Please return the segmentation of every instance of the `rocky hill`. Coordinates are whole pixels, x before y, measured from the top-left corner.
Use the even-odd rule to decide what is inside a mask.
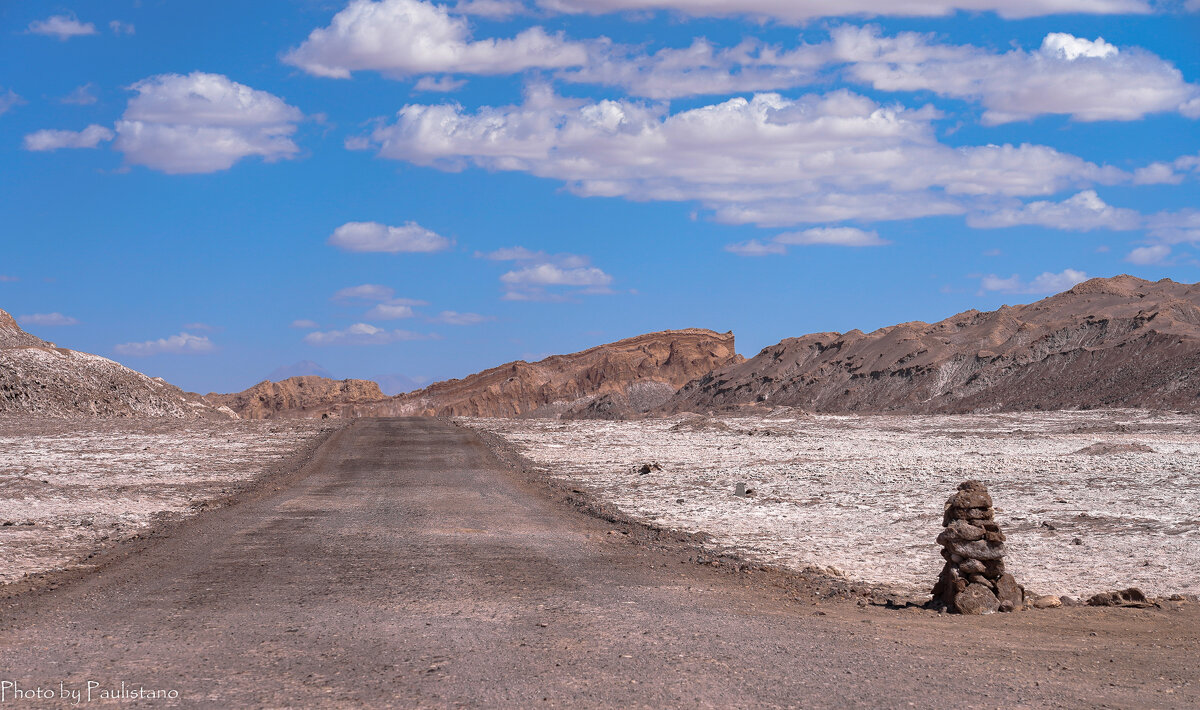
[[[352,379],[336,380],[312,375],[292,377],[279,382],[264,381],[242,392],[231,394],[210,393],[204,397],[211,403],[228,407],[244,419],[303,418],[317,418],[325,416],[336,416],[347,405],[371,402],[386,399],[376,382]]]
[[[436,383],[419,391],[398,395],[382,402],[346,407],[347,416],[473,416],[490,417],[555,416],[570,411],[574,417],[629,417],[651,409],[667,400],[680,386],[711,371],[742,360],[736,352],[733,334],[700,329],[690,329],[647,334],[571,354],[553,356],[534,363],[516,361],[463,378]]]
[[[0,413],[15,413],[50,416],[75,416],[79,415],[133,417],[219,418],[236,417],[231,411],[210,405],[197,395],[185,392],[157,378],[151,378],[103,357],[61,348],[23,331],[7,312],[0,310]]]
[[[1089,408],[1133,407],[1200,410],[1200,284],[1182,284],[1166,279],[1154,283],[1126,275],[1093,280],[1035,303],[987,312],[967,311],[933,324],[915,321],[871,332],[819,333],[782,341],[748,360],[721,368],[688,385],[657,411],[664,413],[788,405],[820,412],[894,411],[920,413]]]

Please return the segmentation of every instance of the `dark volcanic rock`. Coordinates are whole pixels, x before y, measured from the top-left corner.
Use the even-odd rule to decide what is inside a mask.
[[[1039,302],[987,312],[967,311],[936,323],[910,322],[871,332],[820,333],[784,340],[744,362],[724,367],[686,386],[661,409],[665,413],[716,411],[753,405],[791,405],[819,412],[887,411],[929,413],[1120,407],[1200,411],[1200,284],[1182,284],[1166,279],[1153,283],[1130,276],[1091,280]]]

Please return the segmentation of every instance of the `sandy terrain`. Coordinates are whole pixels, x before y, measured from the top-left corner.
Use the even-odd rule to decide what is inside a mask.
[[[334,425],[317,421],[262,422],[101,419],[55,419],[0,415],[0,584],[14,581],[27,574],[53,569],[82,558],[107,543],[134,535],[160,513],[186,513],[226,494],[293,454],[307,441],[322,434]]]
[[[1009,536],[1009,568],[1032,592],[1077,595],[1136,585],[1153,595],[1200,592],[1200,416],[1130,410],[957,416],[819,416],[707,419],[691,416],[635,422],[563,422],[544,420],[461,420],[471,426],[499,434],[556,477],[578,481],[631,514],[667,527],[711,533],[719,544],[733,546],[754,559],[794,567],[831,567],[856,580],[891,586],[909,594],[927,593],[943,564],[934,541],[941,528],[942,505],[957,483],[970,477],[984,480],[996,501],[997,519]],[[755,493],[746,499],[731,495],[740,481]],[[663,468],[644,475],[634,469],[653,460]]]

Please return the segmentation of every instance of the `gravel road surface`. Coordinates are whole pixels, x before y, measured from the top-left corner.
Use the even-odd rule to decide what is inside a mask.
[[[1076,608],[965,618],[799,595],[762,574],[698,565],[684,546],[645,546],[626,530],[572,509],[500,462],[474,433],[441,420],[360,420],[330,437],[302,472],[229,507],[207,512],[89,573],[0,601],[0,707],[69,707],[73,690],[113,706],[178,707],[1193,707],[1200,705],[1200,615],[1195,604],[1136,610]],[[69,696],[13,701],[15,691]],[[106,702],[101,693],[127,696]]]

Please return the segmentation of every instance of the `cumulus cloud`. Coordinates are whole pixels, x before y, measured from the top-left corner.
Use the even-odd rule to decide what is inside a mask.
[[[1044,114],[1063,114],[1080,121],[1135,120],[1153,113],[1179,111],[1200,94],[1200,88],[1186,82],[1177,67],[1149,52],[1136,48],[1120,49],[1100,38],[1090,40],[1063,33],[1048,33],[1037,51],[1014,50],[1002,54],[967,45],[939,45],[928,35],[908,32],[891,37],[880,36],[878,28],[844,26],[832,31],[835,60],[851,63],[847,70],[850,77],[884,91],[931,91],[944,96],[980,101],[984,107],[983,122],[991,125],[1031,119]]]
[[[1045,201],[1030,202],[1019,207],[1002,209],[990,212],[968,215],[967,225],[978,228],[999,228],[1023,225],[1033,225],[1072,231],[1090,231],[1096,229],[1129,230],[1140,228],[1143,222],[1142,215],[1135,210],[1114,207],[1105,203],[1094,190],[1085,190],[1061,202]]]
[[[519,171],[564,182],[574,194],[639,200],[698,201],[713,210],[720,221],[776,226],[856,220],[874,221],[965,213],[969,196],[1046,196],[1071,187],[1128,181],[1129,174],[1042,146],[1025,144],[951,147],[938,142],[931,122],[941,114],[929,107],[915,110],[889,105],[843,90],[791,99],[770,92],[672,113],[665,104],[605,100],[593,102],[559,97],[544,86],[532,86],[522,106],[484,107],[471,113],[454,104],[404,106],[393,123],[380,125],[364,140],[382,156],[451,171],[473,164],[491,170]]]
[[[453,241],[421,226],[415,222],[409,221],[398,227],[389,226],[375,222],[351,222],[338,227],[328,240],[329,244],[350,252],[427,253],[442,251],[454,245]]]
[[[1021,279],[1019,275],[1015,274],[1007,278],[1001,278],[993,274],[983,277],[981,281],[981,291],[987,291],[1020,294],[1034,294],[1041,295],[1064,291],[1090,278],[1085,272],[1069,268],[1060,273],[1045,272],[1028,282]]]
[[[449,325],[466,326],[476,325],[493,320],[493,317],[469,312],[463,313],[447,310],[440,313],[434,320],[437,322],[444,323]]]
[[[687,48],[666,48],[647,56],[639,48],[599,42],[591,46],[589,63],[577,70],[560,72],[558,76],[567,81],[620,87],[631,95],[660,99],[792,88],[815,81],[818,71],[830,61],[828,47],[805,45],[789,51],[748,38],[732,48],[719,48],[703,38],[698,38]]]
[[[165,74],[143,80],[130,87],[137,95],[130,99],[122,119],[116,123],[117,140],[114,147],[123,153],[128,163],[147,167],[171,174],[206,173],[227,169],[245,157],[258,156],[269,162],[293,157],[300,150],[290,138],[304,114],[276,96],[233,81],[223,75],[195,72],[187,75]]]
[[[303,329],[315,329],[319,327],[319,323],[309,319],[296,319],[290,325],[289,327]]]
[[[663,10],[708,17],[719,17],[740,15],[798,23],[821,17],[868,16],[902,16],[931,17],[946,16],[959,11],[976,12],[994,12],[1005,18],[1022,18],[1071,13],[1088,14],[1144,14],[1152,11],[1152,6],[1144,0],[905,0],[901,3],[894,0],[536,0],[543,8],[560,12],[597,14],[610,12]]]
[[[40,326],[71,326],[76,325],[80,322],[72,317],[66,316],[58,312],[42,313],[19,316],[17,320],[22,324]]]
[[[113,131],[105,127],[93,124],[80,131],[46,129],[37,131],[24,137],[23,146],[26,151],[52,151],[65,148],[73,148],[88,149],[97,148],[101,142],[111,141],[114,137]]]
[[[488,253],[476,252],[475,257],[496,261],[514,261],[518,267],[503,274],[500,279],[505,289],[504,300],[562,300],[566,298],[560,290],[565,288],[575,293],[594,294],[611,293],[609,286],[614,278],[602,270],[591,265],[591,260],[586,256],[566,253],[554,254],[531,250],[520,246],[499,249]],[[547,288],[561,289],[556,292]]]
[[[404,330],[388,330],[366,323],[356,323],[343,330],[320,331],[307,334],[304,338],[305,343],[321,346],[330,345],[380,345],[403,341],[427,340],[438,338],[433,334],[422,334]]]
[[[6,113],[16,106],[26,103],[20,96],[10,89],[0,92],[0,116]]]
[[[1133,264],[1144,265],[1156,264],[1162,262],[1172,251],[1171,247],[1162,244],[1135,248],[1127,255],[1125,260]]]
[[[588,59],[584,45],[566,41],[561,35],[550,35],[541,27],[528,28],[510,39],[473,40],[467,19],[450,15],[447,7],[420,0],[354,0],[335,15],[328,27],[315,29],[301,45],[285,55],[284,61],[318,77],[349,78],[354,71],[371,70],[396,78],[427,74],[467,73],[476,74],[508,74],[533,68],[554,69],[582,65]]]
[[[134,25],[130,23],[125,23],[118,20],[113,20],[108,23],[108,25],[113,34],[120,35],[133,35],[136,33],[136,29]]]
[[[68,15],[55,15],[47,19],[31,22],[28,28],[28,33],[51,36],[63,41],[79,36],[93,35],[97,33],[95,25],[91,23],[80,23],[76,17]]]
[[[114,346],[114,351],[119,354],[133,356],[149,356],[163,354],[200,354],[213,352],[216,348],[207,336],[198,336],[186,332],[150,341],[125,343]]]

